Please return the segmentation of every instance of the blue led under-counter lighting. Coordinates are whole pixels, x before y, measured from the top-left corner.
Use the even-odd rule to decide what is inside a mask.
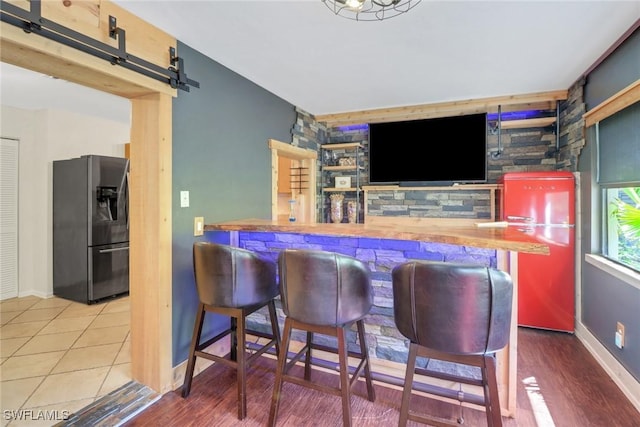
[[[338,126],[337,129],[344,132],[353,131],[355,131],[368,130],[369,126],[367,123],[363,123],[365,124],[359,124],[342,126]]]
[[[527,111],[522,111],[502,112],[500,115],[502,121],[509,120],[518,120],[535,118],[548,116],[543,111],[539,110],[525,110]],[[498,113],[487,113],[487,120],[492,121],[496,121],[498,118]]]

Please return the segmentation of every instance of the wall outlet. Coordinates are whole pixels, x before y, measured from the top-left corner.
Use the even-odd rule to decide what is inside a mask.
[[[615,344],[618,348],[622,349],[624,347],[625,335],[625,331],[623,323],[617,322],[616,328],[615,339]]]
[[[202,236],[204,232],[204,218],[202,217],[195,217],[194,220],[194,236]]]

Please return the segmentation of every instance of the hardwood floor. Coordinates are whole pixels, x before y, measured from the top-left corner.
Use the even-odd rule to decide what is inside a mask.
[[[503,418],[504,427],[640,427],[640,414],[588,352],[575,336],[561,333],[518,328],[518,373],[517,414],[515,418]],[[247,391],[248,417],[241,422],[237,420],[235,375],[231,369],[220,365],[211,366],[194,379],[190,395],[186,400],[181,397],[180,389],[166,394],[157,402],[123,425],[127,427],[154,426],[228,426],[232,425],[263,426],[267,424],[276,364],[274,360],[262,357],[249,369]],[[340,398],[285,382],[278,417],[278,426],[342,426]],[[385,386],[376,385],[376,403],[366,401],[366,388],[362,382],[355,387],[352,402],[353,426],[397,426],[401,392]],[[412,405],[420,405],[422,409],[440,417],[454,419],[459,416],[460,406],[418,396],[413,398]],[[466,407],[463,411],[465,426],[486,426],[484,412]],[[336,375],[314,371],[313,378],[326,382],[335,381]],[[408,422],[414,427],[418,423]]]

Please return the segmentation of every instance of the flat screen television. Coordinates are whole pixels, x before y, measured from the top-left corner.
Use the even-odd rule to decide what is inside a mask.
[[[487,179],[487,119],[485,113],[460,116],[386,123],[373,123],[369,125],[369,184],[396,184],[402,186],[428,186],[470,183],[484,183]]]

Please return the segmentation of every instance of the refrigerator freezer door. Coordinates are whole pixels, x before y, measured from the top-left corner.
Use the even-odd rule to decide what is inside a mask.
[[[88,299],[90,303],[100,299],[124,293],[129,291],[129,244],[126,242],[121,244],[107,245],[88,248],[89,271]]]
[[[575,183],[573,175],[569,172],[549,172],[545,173],[523,173],[505,174],[501,182],[503,186],[501,204],[501,219],[510,222],[538,224],[552,224],[571,225],[575,223],[574,190]]]

